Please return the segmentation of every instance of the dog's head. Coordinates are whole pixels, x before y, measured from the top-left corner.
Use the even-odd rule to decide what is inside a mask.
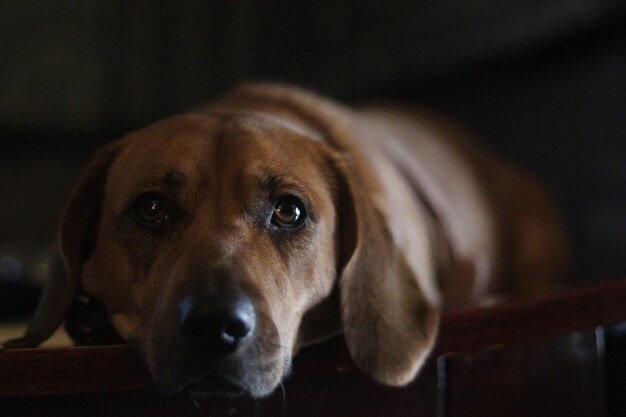
[[[8,346],[34,346],[49,336],[64,318],[79,290],[101,301],[117,333],[141,353],[160,390],[170,393],[185,391],[198,396],[215,391],[242,391],[256,397],[270,394],[290,369],[291,359],[300,346],[342,331],[357,366],[379,382],[402,386],[412,379],[433,344],[437,315],[424,298],[414,275],[392,239],[383,210],[375,201],[376,186],[359,156],[352,155],[344,146],[325,138],[330,131],[317,130],[262,113],[217,111],[176,117],[145,128],[101,149],[88,167],[63,215],[60,230],[60,246],[62,255],[26,335]]]

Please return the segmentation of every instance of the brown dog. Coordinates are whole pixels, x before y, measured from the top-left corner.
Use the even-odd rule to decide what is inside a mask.
[[[289,371],[291,358],[300,347],[342,331],[355,364],[370,377],[385,384],[402,385],[411,382],[433,345],[437,333],[438,309],[475,304],[491,295],[528,295],[554,287],[566,263],[565,240],[552,208],[538,186],[527,176],[506,165],[444,123],[407,110],[385,107],[351,110],[298,89],[274,85],[247,85],[202,109],[151,125],[101,149],[85,172],[63,216],[60,228],[60,256],[34,319],[24,337],[7,343],[7,347],[34,346],[43,341],[60,325],[78,293],[100,299],[117,333],[144,355],[149,370],[163,393],[186,391],[198,397],[214,391],[243,391],[257,398],[269,394]]]

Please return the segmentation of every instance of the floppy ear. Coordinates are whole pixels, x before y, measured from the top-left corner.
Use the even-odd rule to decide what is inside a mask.
[[[4,343],[5,348],[35,347],[50,337],[63,321],[71,306],[78,289],[81,276],[82,264],[90,255],[95,237],[95,227],[100,215],[100,208],[108,169],[119,148],[119,141],[100,149],[87,167],[62,215],[58,233],[57,250],[51,264],[50,272],[37,308],[24,336]]]
[[[424,296],[414,272],[408,264],[403,254],[395,245],[384,213],[375,205],[372,193],[372,186],[367,187],[364,179],[344,165],[340,170],[339,186],[342,200],[338,202],[340,238],[343,269],[340,276],[340,287],[342,322],[346,344],[357,367],[368,376],[381,383],[398,386],[409,383],[415,376],[432,348],[436,337],[439,315]]]

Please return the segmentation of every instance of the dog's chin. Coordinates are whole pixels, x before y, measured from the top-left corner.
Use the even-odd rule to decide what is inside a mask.
[[[156,381],[155,388],[161,395],[168,397],[174,397],[187,396],[193,399],[204,399],[216,397],[229,398],[235,398],[245,396],[254,397],[254,394],[242,383],[238,381],[218,375],[209,374],[196,378],[185,383],[174,386],[163,384]]]
[[[189,375],[185,376],[175,371],[167,372],[158,376],[153,375],[156,390],[161,394],[167,396],[187,396],[193,399],[203,399],[217,397],[233,398],[237,397],[262,398],[271,394],[282,379],[279,375],[251,372],[238,376],[236,372],[226,372],[214,368],[206,370],[202,373],[197,373],[193,376]]]
[[[184,390],[192,399],[203,399],[215,397],[235,398],[243,396],[251,396],[250,392],[241,382],[233,380],[217,375],[208,374],[190,383]]]
[[[193,399],[224,398],[232,399],[241,397],[256,398],[263,398],[271,394],[274,390],[276,386],[261,384],[252,384],[250,387],[246,382],[215,374],[207,374],[197,378],[174,390],[159,389],[160,393],[169,396],[187,396]]]
[[[218,396],[227,397],[247,396],[253,398],[262,398],[270,395],[284,378],[288,375],[291,368],[291,356],[283,352],[269,352],[258,345],[253,345],[251,349],[229,357],[217,358],[186,349],[185,345],[172,343],[151,344],[144,352],[144,359],[157,391],[164,396],[186,395],[198,399]]]

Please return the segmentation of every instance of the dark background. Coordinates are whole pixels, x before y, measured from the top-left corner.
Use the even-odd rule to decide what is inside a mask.
[[[59,213],[73,184],[95,147],[128,131],[207,100],[244,80],[279,80],[299,84],[346,102],[390,98],[422,103],[451,116],[501,152],[539,175],[557,198],[574,240],[578,276],[590,282],[623,277],[626,269],[626,3],[622,0],[520,0],[410,1],[382,2],[348,0],[328,2],[296,1],[183,1],[164,4],[144,1],[28,0],[0,2],[0,280],[7,284],[22,276],[34,280],[44,275]],[[16,299],[0,286],[5,310]],[[28,307],[21,301],[16,309]]]

